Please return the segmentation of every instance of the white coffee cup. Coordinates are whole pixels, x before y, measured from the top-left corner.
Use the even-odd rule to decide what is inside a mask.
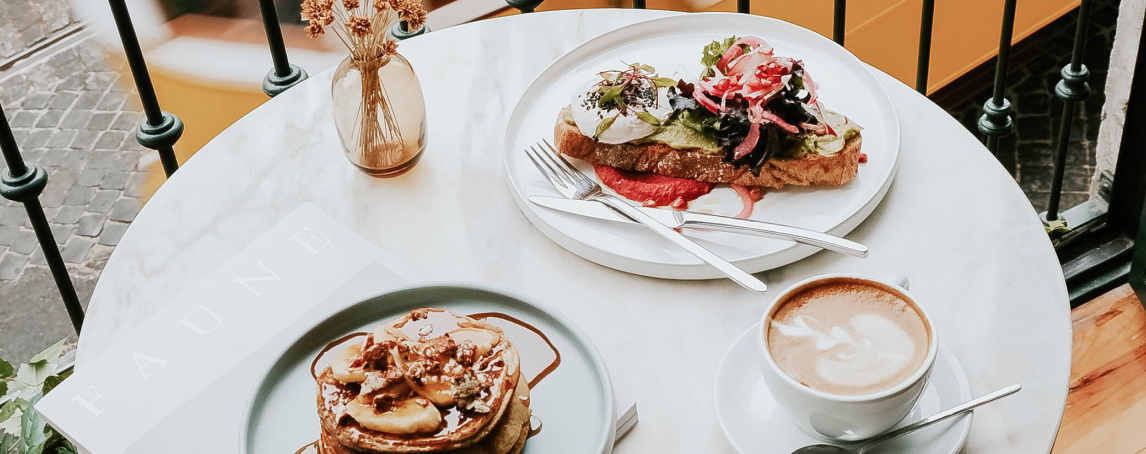
[[[908,281],[902,277],[879,279],[853,274],[831,274],[813,277],[794,284],[776,297],[764,312],[757,335],[760,368],[769,391],[777,403],[803,431],[817,438],[840,441],[854,441],[873,437],[893,427],[909,413],[928,383],[938,349],[938,338],[933,320],[925,308],[907,291]],[[811,388],[795,380],[780,369],[769,350],[767,330],[771,317],[780,305],[802,290],[821,285],[825,280],[844,278],[875,283],[893,290],[918,308],[923,320],[930,332],[930,341],[926,357],[919,369],[903,381],[887,389],[866,395],[836,395]]]

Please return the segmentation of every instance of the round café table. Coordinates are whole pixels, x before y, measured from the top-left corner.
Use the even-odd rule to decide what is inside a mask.
[[[1034,210],[1014,180],[973,135],[933,103],[890,76],[876,72],[894,100],[902,125],[902,150],[897,178],[881,205],[847,237],[871,246],[870,257],[859,259],[825,252],[759,275],[774,290],[764,295],[750,293],[728,280],[674,281],[635,276],[596,265],[562,249],[533,227],[513,201],[502,162],[502,138],[509,113],[532,78],[563,53],[594,35],[635,22],[678,12],[610,9],[537,13],[477,22],[434,32],[403,42],[401,47],[421,79],[427,106],[430,144],[420,165],[397,179],[379,180],[363,175],[345,160],[333,125],[330,94],[331,70],[324,71],[252,111],[200,150],[147,203],[112,254],[95,289],[79,346],[77,368],[139,324],[307,200],[413,269],[435,280],[475,281],[507,288],[543,299],[575,320],[599,348],[621,359],[610,364],[615,382],[634,391],[641,417],[637,429],[615,446],[618,453],[732,453],[717,423],[712,402],[714,377],[721,357],[735,338],[757,321],[772,294],[801,278],[829,272],[856,272],[879,276],[897,273],[909,276],[915,296],[933,313],[943,340],[965,368],[975,395],[1017,382],[1024,386],[1019,394],[977,410],[964,453],[1046,453],[1051,449],[1063,412],[1071,363],[1071,327],[1067,292],[1058,260]]]

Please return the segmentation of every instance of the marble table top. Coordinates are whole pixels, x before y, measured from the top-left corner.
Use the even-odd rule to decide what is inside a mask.
[[[308,67],[313,78],[261,106],[215,138],[165,183],[138,215],[109,260],[92,297],[78,352],[78,367],[161,308],[300,204],[310,200],[343,224],[432,279],[482,282],[541,297],[580,324],[601,350],[625,358],[613,366],[614,379],[635,392],[642,418],[635,431],[617,444],[616,452],[731,452],[713,415],[712,388],[718,363],[733,339],[758,320],[771,294],[755,295],[726,280],[672,281],[635,276],[598,266],[562,249],[534,228],[512,200],[499,152],[507,116],[532,78],[569,48],[603,31],[670,12],[609,9],[539,13],[483,21],[434,32],[402,43],[401,49],[420,76],[428,110],[429,146],[420,165],[399,179],[379,180],[365,176],[346,162],[331,119],[330,72]],[[932,313],[944,340],[966,370],[976,395],[1016,382],[1024,385],[1021,393],[978,410],[964,453],[1032,453],[1049,451],[1060,423],[1068,387],[1072,338],[1067,290],[1055,253],[1031,205],[1011,177],[977,139],[944,111],[900,82],[880,73],[904,124],[899,173],[882,205],[848,237],[871,246],[871,255],[863,260],[825,252],[760,275],[775,290],[811,275],[832,272],[855,272],[878,276],[900,273],[910,277],[913,292]]]

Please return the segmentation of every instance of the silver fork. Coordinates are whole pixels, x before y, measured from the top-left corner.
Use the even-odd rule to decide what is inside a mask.
[[[599,185],[566,160],[556,150],[546,139],[524,151],[542,175],[546,177],[559,192],[567,198],[600,202],[632,220],[641,223],[663,237],[675,243],[694,255],[722,272],[731,279],[747,289],[758,292],[765,292],[768,288],[763,282],[677,232],[637,209],[618,197],[604,193]]]

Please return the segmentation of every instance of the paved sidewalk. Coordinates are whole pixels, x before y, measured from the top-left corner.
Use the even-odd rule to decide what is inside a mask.
[[[140,208],[141,185],[147,176],[138,164],[148,152],[134,140],[135,128],[141,116],[130,75],[121,74],[122,68],[110,68],[97,40],[89,37],[54,49],[34,63],[0,79],[0,100],[26,161],[37,163],[49,172],[48,186],[40,197],[62,255],[85,304],[108,256]],[[4,303],[0,306],[0,358],[22,360],[62,337],[74,335],[22,204],[0,200],[0,292]]]

